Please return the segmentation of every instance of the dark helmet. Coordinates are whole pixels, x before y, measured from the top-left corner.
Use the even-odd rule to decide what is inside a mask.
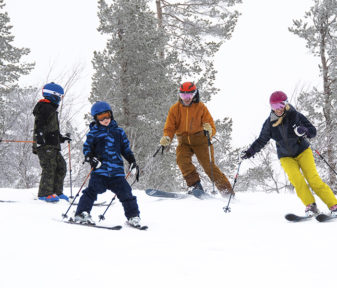
[[[61,98],[64,94],[64,90],[60,85],[56,84],[53,82],[52,82],[45,85],[42,90],[42,94],[44,98],[49,100],[53,103],[57,105],[59,105]]]
[[[108,111],[111,113],[111,119],[113,119],[113,115],[112,110],[110,106],[107,102],[102,101],[98,101],[94,103],[91,108],[91,114],[95,119],[95,116],[101,113]]]

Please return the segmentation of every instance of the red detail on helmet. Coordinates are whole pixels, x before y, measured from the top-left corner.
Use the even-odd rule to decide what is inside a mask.
[[[183,82],[185,83],[181,84],[180,89],[180,93],[192,93],[196,91],[197,89],[194,83],[192,82]]]
[[[41,102],[51,103],[51,101],[47,99],[42,99],[38,101]]]
[[[276,91],[272,93],[270,97],[270,104],[273,104],[282,102],[287,101],[287,96],[284,92],[280,91]]]

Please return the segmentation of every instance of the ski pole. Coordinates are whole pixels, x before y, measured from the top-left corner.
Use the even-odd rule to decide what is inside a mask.
[[[327,165],[337,176],[337,173],[333,168],[320,153],[317,149],[313,148],[310,141],[309,140],[306,136],[303,136],[304,139],[309,142],[310,145],[317,155],[319,155],[319,156]],[[297,125],[292,126],[295,128],[296,126]]]
[[[116,193],[105,210],[102,215],[99,215],[99,223],[101,220],[105,220],[105,216],[104,216],[114,200],[115,200],[116,196]],[[131,173],[131,171],[130,169],[125,178],[126,179],[127,179]],[[133,183],[129,186],[131,186],[135,183]]]
[[[160,149],[162,149],[162,153],[163,155],[163,151],[165,147],[163,146],[159,146],[158,148],[151,158],[145,163],[144,168],[140,171],[142,172],[147,170],[149,166],[153,161],[157,154],[159,153]]]
[[[162,155],[165,147],[163,146],[159,146],[155,153],[154,152],[153,158],[157,155],[160,150],[161,148],[162,150]]]
[[[216,194],[215,189],[214,177],[213,166],[212,160],[211,147],[211,143],[210,136],[208,131],[204,130],[205,133],[207,137],[208,141],[208,147],[210,163],[211,173],[211,177],[213,188],[212,194]]]
[[[36,143],[36,141],[22,140],[6,140],[0,139],[0,142],[9,143]]]
[[[328,166],[337,176],[337,173],[333,168],[326,160],[319,152],[318,150],[314,149],[314,150],[320,157]]]
[[[234,188],[237,181],[238,175],[239,175],[239,171],[242,161],[243,160],[241,160],[238,165],[238,167],[236,175],[235,174],[233,185],[232,184],[233,193],[231,193],[226,207],[223,207],[224,212],[226,213],[231,212],[231,208],[229,206],[232,196],[234,192]]]
[[[74,198],[67,210],[63,215],[62,213],[63,218],[67,218],[68,217],[67,214],[70,209],[75,201],[76,199],[79,195],[84,185],[89,177],[91,173],[94,169],[95,168],[91,168],[90,172],[89,173],[86,177],[78,192],[77,193]]]
[[[69,174],[70,180],[69,178],[70,182],[70,198],[73,198],[72,193],[72,175],[71,160],[71,153],[70,144],[70,140],[68,140],[68,147],[69,163]],[[66,133],[66,135],[69,139],[70,137],[70,133]]]

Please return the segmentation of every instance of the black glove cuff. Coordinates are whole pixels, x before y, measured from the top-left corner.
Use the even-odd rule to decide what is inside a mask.
[[[135,162],[136,162],[135,158],[133,154],[130,154],[128,158],[129,159],[126,159],[130,165]]]

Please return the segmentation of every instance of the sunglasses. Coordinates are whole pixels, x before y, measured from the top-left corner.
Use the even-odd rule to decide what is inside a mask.
[[[104,112],[103,112],[99,114],[96,115],[96,118],[98,121],[102,121],[106,119],[111,119],[111,115],[110,111],[106,111]]]

